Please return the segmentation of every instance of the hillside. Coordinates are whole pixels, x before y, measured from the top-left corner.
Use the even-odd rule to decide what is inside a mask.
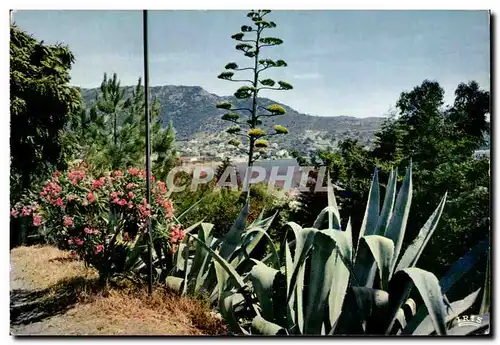
[[[167,85],[150,87],[152,98],[158,99],[161,105],[161,117],[164,124],[172,121],[177,132],[177,140],[183,140],[200,139],[207,135],[224,131],[230,125],[219,117],[225,112],[215,108],[215,104],[222,101],[228,101],[239,107],[248,106],[248,101],[239,100],[232,96],[220,96],[210,93],[198,86],[182,86]],[[272,123],[282,124],[289,129],[290,135],[274,138],[281,148],[294,148],[305,153],[310,150],[314,140],[316,145],[324,146],[335,145],[336,141],[348,138],[355,138],[365,145],[369,145],[372,141],[374,132],[380,128],[384,118],[378,117],[359,118],[343,116],[313,116],[300,113],[288,106],[267,98],[260,98],[260,105],[265,106],[276,103],[282,105],[287,111],[286,115],[273,118]],[[87,104],[93,103],[98,89],[93,89],[82,89],[83,98]],[[132,91],[132,86],[126,86],[126,95]]]

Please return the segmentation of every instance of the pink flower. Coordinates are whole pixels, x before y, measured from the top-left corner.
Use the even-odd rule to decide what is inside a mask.
[[[97,245],[95,250],[95,254],[97,254],[101,252],[102,250],[103,252],[104,246],[100,244],[101,245]]]
[[[80,240],[82,239],[77,238],[75,241],[78,246],[82,246],[84,244],[84,240]]]
[[[10,213],[12,215],[10,216],[16,217],[18,214],[17,210],[14,208],[13,208]]]
[[[33,215],[33,224],[34,226],[38,226],[41,225],[42,219],[43,218],[39,215]]]
[[[73,219],[71,217],[67,216],[65,216],[64,219],[63,224],[65,227],[69,227],[73,225]]]
[[[137,171],[139,170],[133,167],[130,167],[128,171],[130,175],[134,176],[138,174],[139,171]]]
[[[115,199],[117,199],[118,195],[118,193],[117,192],[113,192],[112,194],[111,192],[110,198],[114,200]]]
[[[88,201],[91,203],[93,203],[95,200],[95,198],[92,192],[89,192],[87,196]]]
[[[84,227],[84,232],[87,234],[93,234],[93,230],[92,230],[87,227],[85,229]]]
[[[163,201],[163,206],[165,210],[167,218],[173,218],[174,214],[174,212],[173,203],[168,199],[167,199]]]
[[[172,244],[174,244],[178,243],[183,239],[185,235],[183,231],[182,230],[181,225],[174,225],[171,229],[170,236],[170,240]]]
[[[63,205],[63,200],[59,197],[58,197],[55,202],[56,205],[60,207],[64,206]]]
[[[129,199],[133,199],[135,195],[134,194],[133,192],[129,192],[128,195]]]
[[[103,186],[104,186],[104,179],[101,177],[100,179],[96,180],[93,181],[91,186],[93,190],[94,189],[97,189]]]
[[[24,206],[21,212],[21,216],[27,216],[31,215],[31,209],[26,207],[25,207]]]
[[[145,218],[151,215],[151,211],[146,207],[142,205],[140,205],[138,206],[140,214],[142,218]]]
[[[124,199],[122,199],[118,201],[117,204],[121,206],[123,206],[127,204],[127,201]]]
[[[167,190],[166,187],[165,183],[163,181],[159,181],[157,184],[157,185],[162,193],[166,193]]]
[[[126,186],[126,188],[130,190],[131,189],[135,188],[137,185],[134,183],[128,183]]]
[[[68,239],[68,241],[67,241],[69,245],[72,245],[74,243],[72,239]]]

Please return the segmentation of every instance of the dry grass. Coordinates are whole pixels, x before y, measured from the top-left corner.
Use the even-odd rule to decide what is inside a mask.
[[[203,302],[185,297],[180,297],[167,291],[161,286],[156,286],[153,295],[149,296],[145,288],[110,288],[103,290],[97,283],[95,272],[85,267],[81,262],[70,260],[68,254],[52,247],[43,246],[17,248],[11,251],[11,279],[18,282],[12,285],[25,285],[29,291],[17,290],[18,296],[11,295],[12,299],[28,302],[27,306],[11,307],[11,332],[16,335],[27,335],[32,334],[45,335],[226,335],[226,329],[222,322],[214,316]]]
[[[46,245],[39,245],[30,247],[20,247],[12,249],[10,253],[11,269],[11,286],[21,285],[25,289],[46,289],[54,285],[63,280],[78,277],[91,279],[97,277],[97,273],[92,269],[85,267],[84,262],[73,259],[68,252],[62,251],[54,247]]]

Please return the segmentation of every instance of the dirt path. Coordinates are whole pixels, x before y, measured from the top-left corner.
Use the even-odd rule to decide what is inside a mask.
[[[31,335],[209,335],[224,334],[222,323],[210,314],[207,308],[197,301],[172,295],[160,288],[156,289],[151,299],[144,290],[116,289],[104,292],[96,287],[96,273],[85,267],[83,263],[72,259],[68,253],[49,246],[18,247],[11,251],[11,283],[10,290],[11,334],[16,336]]]

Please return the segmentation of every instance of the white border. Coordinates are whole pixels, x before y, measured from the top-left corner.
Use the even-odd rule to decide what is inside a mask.
[[[1,203],[0,214],[3,226],[4,241],[3,242],[4,248],[1,252],[3,261],[1,266],[4,282],[8,281],[9,269],[8,238],[9,215],[7,211],[9,204],[9,172],[8,168],[9,156],[9,122],[8,73],[8,48],[9,35],[7,30],[9,19],[7,15],[8,9],[112,9],[239,9],[258,8],[281,9],[300,9],[305,10],[322,9],[457,9],[480,10],[491,9],[494,14],[498,12],[498,0],[492,1],[480,0],[472,1],[468,0],[442,1],[429,0],[383,1],[364,1],[356,0],[327,2],[315,0],[303,1],[269,1],[255,0],[247,3],[230,0],[194,1],[185,0],[178,2],[148,0],[128,2],[122,1],[116,2],[97,0],[75,1],[50,0],[40,1],[8,0],[2,2],[1,28],[5,28],[1,37],[2,41],[0,46],[3,50],[0,56],[3,68],[1,70],[6,92],[2,92],[2,112],[0,129],[2,166],[0,179],[1,183],[1,192],[0,197]],[[2,310],[2,344],[14,342],[13,338],[9,336],[9,315],[7,311],[9,307],[8,283],[1,285]],[[436,341],[428,338],[411,339],[413,341],[430,343]],[[344,342],[344,338],[334,338],[326,341]],[[493,97],[497,96],[498,84],[495,81]],[[494,37],[498,38],[498,21],[494,31]],[[375,339],[352,339],[351,341],[358,342]],[[102,343],[103,339],[89,339],[96,343]],[[500,267],[497,254],[494,267]],[[291,338],[271,340],[272,341],[289,341]],[[495,132],[499,134],[496,120],[494,124]],[[495,219],[494,229],[497,229],[498,215]],[[195,342],[200,339],[187,339],[183,341]],[[494,67],[498,61],[498,54],[492,64]],[[175,339],[165,339],[161,341],[175,341]],[[141,341],[132,337],[131,341]],[[62,342],[69,342],[69,339],[63,339]],[[228,340],[236,343],[239,340]],[[496,162],[496,154],[492,162]],[[39,338],[34,342],[42,342]],[[308,341],[308,339],[300,339],[300,341]],[[378,342],[385,340],[377,338]],[[123,341],[121,338],[113,341]],[[496,303],[494,310],[498,310]],[[495,166],[492,171],[497,171]],[[493,298],[494,303],[498,298]],[[491,210],[495,214],[500,214]],[[495,239],[500,236],[496,235]]]

